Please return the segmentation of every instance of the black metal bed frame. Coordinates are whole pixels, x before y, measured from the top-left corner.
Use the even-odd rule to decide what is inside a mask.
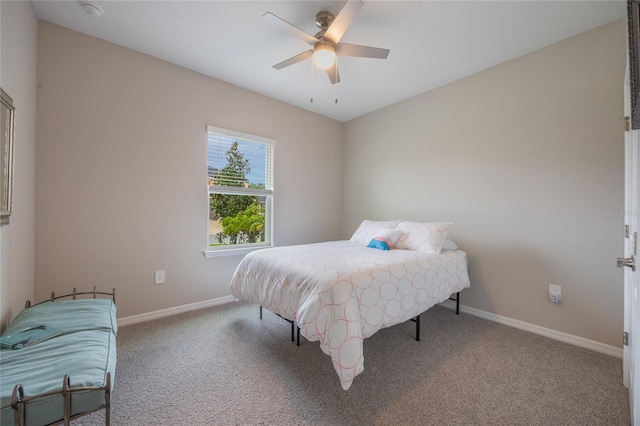
[[[297,327],[294,320],[289,320],[276,313],[276,315],[291,324],[291,341],[294,342],[295,341],[297,346],[300,346],[300,327]],[[416,335],[415,340],[420,342],[420,314],[415,317],[409,320],[416,323]],[[454,300],[456,303],[456,315],[459,315],[460,299],[460,292],[457,292],[455,298],[449,296],[449,300]],[[259,307],[259,317],[261,321],[263,317],[263,307],[261,304]],[[297,338],[296,335],[296,328],[297,330]]]

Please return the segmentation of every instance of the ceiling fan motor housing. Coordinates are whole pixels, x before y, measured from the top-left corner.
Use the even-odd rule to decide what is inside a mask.
[[[325,31],[333,21],[335,17],[331,12],[327,11],[321,11],[316,14],[316,25],[320,30]]]

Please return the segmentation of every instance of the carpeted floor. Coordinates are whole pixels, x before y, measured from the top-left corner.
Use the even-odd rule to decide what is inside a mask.
[[[267,310],[260,321],[256,304],[232,303],[120,328],[117,339],[118,360],[112,404],[112,425],[531,425],[630,425],[627,390],[622,384],[622,361],[618,359],[465,314],[458,316],[449,309],[436,306],[421,316],[421,342],[414,341],[415,323],[409,322],[380,331],[364,342],[365,368],[347,392],[342,389],[329,357],[320,350],[318,343],[302,339],[300,348],[290,342],[290,325]],[[76,420],[74,424],[85,425],[105,424],[101,411]]]

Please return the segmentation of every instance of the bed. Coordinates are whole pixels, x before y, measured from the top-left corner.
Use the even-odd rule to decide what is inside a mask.
[[[374,239],[381,229],[402,228],[400,221],[366,223],[370,229],[359,236],[357,230],[351,240],[272,248],[251,252],[241,261],[231,281],[231,292],[236,299],[256,303],[297,324],[302,335],[310,341],[319,341],[321,349],[330,356],[343,388],[348,389],[356,376],[364,370],[363,340],[380,330],[415,318],[431,307],[446,300],[470,285],[467,269],[467,254],[454,245],[454,249],[445,250],[446,230],[435,239],[432,234],[427,240],[437,242],[433,252],[406,248],[418,246],[409,244],[405,238],[411,238],[411,232],[404,232],[405,242],[396,241],[398,249],[380,250],[368,246],[365,241]]]

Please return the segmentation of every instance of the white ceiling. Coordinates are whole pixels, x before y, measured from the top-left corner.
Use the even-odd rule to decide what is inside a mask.
[[[622,0],[594,1],[366,1],[341,41],[390,49],[389,59],[339,58],[341,83],[332,86],[324,72],[315,71],[312,77],[310,60],[279,70],[272,69],[273,65],[309,49],[309,45],[262,18],[263,13],[270,12],[312,34],[316,33],[315,16],[318,11],[327,10],[337,14],[346,2],[342,1],[92,1],[105,12],[101,17],[87,14],[78,1],[33,1],[38,18],[136,50],[215,78],[344,122],[362,115],[443,85],[563,39],[624,17],[627,3]]]

